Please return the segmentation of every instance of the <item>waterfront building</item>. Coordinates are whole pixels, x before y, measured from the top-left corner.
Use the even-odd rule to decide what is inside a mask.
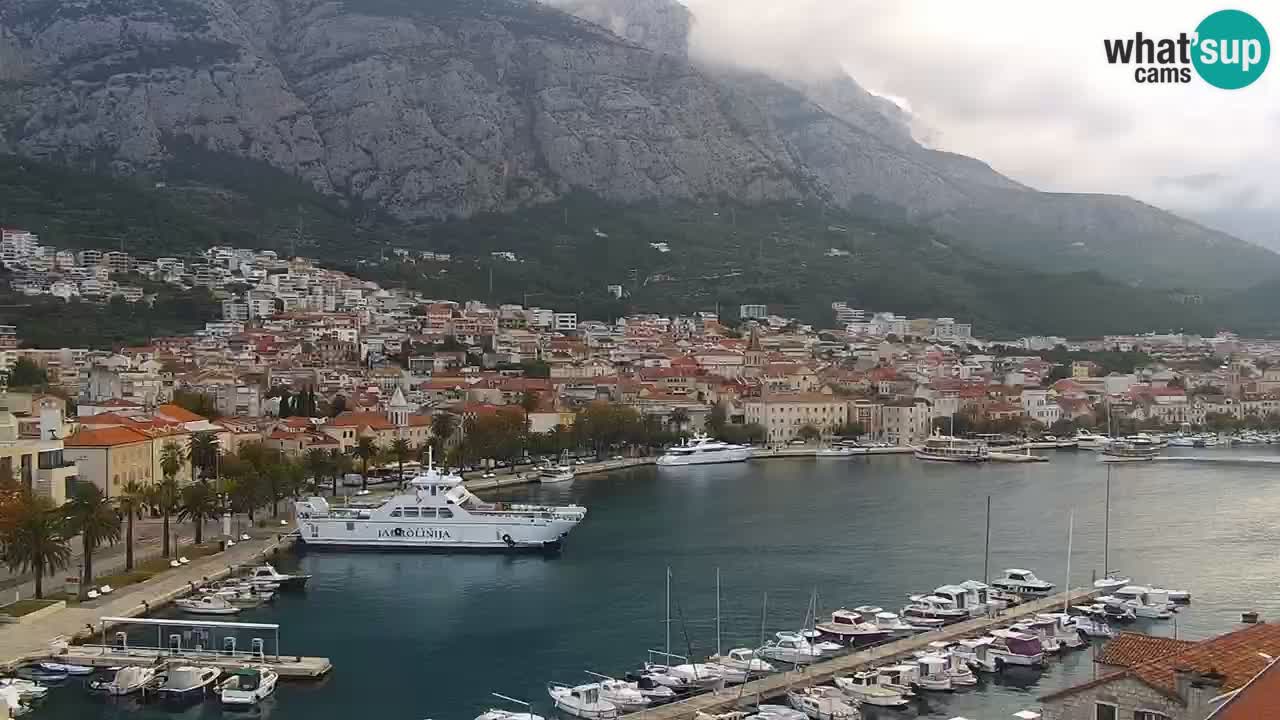
[[[930,434],[931,407],[927,401],[919,399],[892,401],[882,406],[880,411],[881,423],[881,436],[885,442],[898,446],[916,445],[923,442]]]
[[[833,395],[820,393],[780,393],[776,394],[766,394],[758,398],[750,398],[745,401],[745,419],[748,424],[758,424],[765,428],[767,441],[771,444],[785,443],[797,438],[800,429],[808,425],[818,429],[824,437],[835,434],[848,421],[848,405],[846,401]]]
[[[109,499],[116,497],[124,485],[130,482],[137,482],[146,485],[155,483],[152,438],[138,430],[122,426],[91,427],[83,425],[77,432],[65,440],[64,457],[77,465],[79,479],[95,483]]]

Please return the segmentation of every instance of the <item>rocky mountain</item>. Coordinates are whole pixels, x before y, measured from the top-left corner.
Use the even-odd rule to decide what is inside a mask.
[[[546,203],[582,190],[614,203],[727,200],[748,204],[799,201],[856,210],[867,206],[1032,266],[1061,270],[1100,270],[1124,282],[1161,286],[1228,287],[1263,279],[1280,271],[1278,256],[1125,198],[1041,194],[1000,175],[979,161],[922,147],[913,140],[902,112],[841,74],[795,83],[689,60],[685,51],[691,15],[668,0],[555,0],[564,10],[524,0],[9,0],[0,5],[0,151],[122,174],[165,179],[180,167],[185,177],[200,173],[190,149],[261,161],[348,203],[378,207],[405,221],[467,217]]]

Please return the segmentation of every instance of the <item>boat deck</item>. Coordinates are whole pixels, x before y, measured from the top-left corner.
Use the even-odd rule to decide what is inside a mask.
[[[69,648],[68,652],[50,657],[50,661],[62,663],[97,667],[134,666],[148,666],[154,664],[160,659],[215,666],[225,670],[237,669],[248,665],[268,667],[277,672],[282,679],[296,679],[300,680],[321,678],[334,667],[328,658],[297,656],[285,656],[275,657],[270,655],[260,658],[244,653],[229,655],[225,653],[186,651],[176,653],[148,648],[130,648],[125,650],[97,645],[77,645]]]
[[[954,640],[982,634],[996,628],[1012,624],[1030,615],[1060,610],[1065,603],[1073,605],[1097,595],[1097,591],[1079,588],[1041,599],[1027,602],[1005,611],[998,616],[973,618],[933,630],[812,664],[804,668],[775,674],[715,693],[699,695],[686,700],[656,707],[627,715],[631,720],[688,720],[697,712],[714,713],[747,708],[784,694],[787,690],[828,682],[837,676],[851,673],[873,665],[886,664],[894,658],[924,648],[931,642],[942,640]]]

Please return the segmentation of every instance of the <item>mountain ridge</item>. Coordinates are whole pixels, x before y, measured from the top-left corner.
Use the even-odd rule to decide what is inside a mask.
[[[1008,255],[1030,269],[1100,271],[1123,283],[1212,289],[1259,282],[1280,274],[1280,257],[1134,201],[1086,195],[1050,197],[1010,180],[978,160],[926,148],[913,141],[899,109],[838,74],[792,85],[765,75],[709,65],[679,51],[693,18],[667,0],[563,0],[595,22],[522,0],[339,0],[81,0],[73,6],[51,0],[12,0],[0,8],[0,56],[10,60],[0,72],[0,151],[159,181],[200,170],[184,165],[180,145],[267,163],[346,203],[372,206],[408,222],[512,212],[587,191],[610,203],[679,202],[823,202],[848,211],[870,200],[981,252]],[[1072,251],[1082,241],[1091,252]]]

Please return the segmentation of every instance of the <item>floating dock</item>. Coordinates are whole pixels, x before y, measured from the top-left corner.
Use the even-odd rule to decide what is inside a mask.
[[[997,628],[1009,625],[1039,613],[1060,611],[1065,604],[1073,605],[1097,595],[1097,591],[1079,588],[1045,598],[1024,603],[1004,611],[997,616],[973,618],[929,631],[808,665],[803,668],[775,674],[715,693],[707,693],[681,701],[644,710],[625,716],[631,720],[689,720],[698,712],[713,714],[738,709],[746,709],[785,694],[788,690],[820,684],[874,665],[887,664],[897,657],[925,648],[933,641],[954,640],[981,635]]]

